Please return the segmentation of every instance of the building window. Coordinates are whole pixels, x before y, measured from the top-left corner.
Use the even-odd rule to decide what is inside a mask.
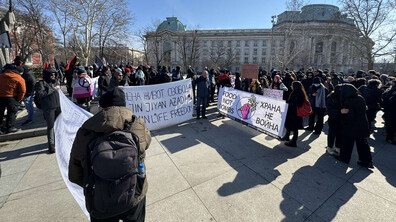
[[[207,41],[203,41],[203,46],[206,47],[207,47]]]
[[[228,41],[228,47],[232,47],[231,46],[232,41]]]
[[[323,51],[323,42],[318,42],[320,43],[317,43],[315,52],[319,54],[321,54]]]
[[[211,55],[214,55],[215,53],[215,52],[214,48],[211,48]]]
[[[335,64],[336,62],[336,54],[337,44],[336,42],[332,42],[331,49],[331,64]]]
[[[244,57],[244,63],[247,64],[249,63],[248,58],[249,57]]]
[[[208,55],[208,49],[203,49],[203,54],[204,56]]]
[[[244,55],[249,55],[249,49],[245,49],[244,51]]]
[[[257,55],[258,51],[259,50],[255,48],[253,51],[253,55]]]
[[[241,51],[240,49],[236,49],[236,55],[240,55]]]
[[[211,46],[214,47],[216,46],[216,42],[215,41],[211,41]]]
[[[266,55],[266,48],[263,48],[262,51],[262,55]]]
[[[293,55],[295,51],[295,43],[293,40],[290,44],[290,52],[289,50],[290,55]]]
[[[235,67],[235,71],[238,72],[240,71],[240,67]]]
[[[266,62],[266,60],[264,56],[261,61],[261,64],[265,64]]]
[[[257,64],[257,57],[253,57],[253,64]]]
[[[245,42],[245,47],[249,47],[249,41],[247,39]]]
[[[237,64],[240,64],[240,57],[236,57],[235,59]]]
[[[240,47],[240,40],[237,40],[236,42],[236,46],[239,47]]]
[[[258,45],[258,41],[256,40],[255,39],[253,43],[255,44],[253,44],[256,48]]]
[[[267,45],[267,44],[266,40],[263,40],[262,45],[264,47],[268,46]]]
[[[223,42],[224,41],[220,40],[218,42],[219,47],[223,47]]]
[[[282,47],[284,46],[284,41],[283,40],[279,40],[279,46]]]

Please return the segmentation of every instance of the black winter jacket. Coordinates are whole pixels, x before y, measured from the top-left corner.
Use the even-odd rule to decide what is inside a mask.
[[[36,81],[35,77],[34,77],[32,72],[30,69],[28,72],[24,72],[24,74],[22,76],[25,81],[26,89],[25,97],[28,97],[33,95],[34,93],[34,88]]]
[[[343,124],[343,135],[348,137],[355,138],[365,138],[370,136],[368,120],[366,114],[366,104],[364,98],[358,94],[358,90],[353,85],[349,84],[344,84],[341,89],[341,95],[342,99],[341,104],[341,108],[349,109],[349,114],[341,114],[341,120]]]
[[[51,81],[50,76],[49,78],[50,73],[44,71],[43,76],[43,80],[40,81],[35,84],[35,92],[39,102],[42,110],[56,109],[56,108],[60,107],[60,103],[58,90],[54,89],[55,86],[59,86],[60,85],[58,81]]]

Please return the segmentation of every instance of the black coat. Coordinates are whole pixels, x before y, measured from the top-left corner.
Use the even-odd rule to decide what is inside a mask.
[[[50,74],[44,71],[43,76],[43,80],[40,81],[35,84],[35,94],[38,98],[42,111],[43,110],[55,109],[60,107],[60,103],[58,90],[54,89],[55,86],[60,86],[59,82],[55,81],[51,81],[49,77]]]
[[[309,92],[313,82],[313,78],[308,78],[310,79],[306,78],[308,79],[304,79],[302,82],[303,85],[305,90],[307,93]]]
[[[395,126],[396,124],[396,87],[393,87],[391,90],[385,93],[384,93],[383,97],[382,106],[384,110],[384,117],[386,124],[386,125],[390,125]]]
[[[210,90],[211,86],[209,81],[208,79],[203,77],[204,76],[201,76],[194,81],[193,82],[197,87],[197,97],[204,97],[204,98],[209,96],[210,94]]]
[[[288,107],[285,124],[285,128],[290,131],[295,131],[303,128],[303,121],[302,117],[297,116],[297,107],[301,107],[303,104],[305,100],[304,95],[302,92],[298,92],[298,93],[293,91],[290,96],[289,98],[286,102],[288,103]]]
[[[380,106],[381,98],[383,91],[380,89],[374,86],[368,86],[364,85],[360,87],[359,90],[361,94],[364,98],[368,109],[378,111],[380,110]]]
[[[342,86],[341,92],[341,96],[342,100],[341,103],[341,107],[344,108],[349,109],[349,114],[341,114],[341,119],[343,126],[342,134],[347,137],[354,138],[364,138],[369,137],[370,134],[368,120],[366,114],[366,104],[364,98],[358,94],[358,90],[352,84],[346,84]]]
[[[34,87],[36,83],[36,80],[31,70],[27,71],[29,72],[24,72],[24,74],[22,76],[25,81],[26,86],[26,90],[25,97],[28,97],[33,95],[34,93]]]
[[[326,104],[328,117],[328,123],[329,127],[330,127],[334,126],[339,128],[341,125],[341,111],[340,113],[341,108],[337,98],[336,97],[335,99],[336,95],[333,91],[333,93],[329,94],[326,100]]]

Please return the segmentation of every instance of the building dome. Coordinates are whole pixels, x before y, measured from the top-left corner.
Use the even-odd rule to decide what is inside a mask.
[[[179,21],[177,17],[167,17],[165,21],[160,24],[157,29],[157,31],[167,30],[174,31],[186,31],[186,27]]]

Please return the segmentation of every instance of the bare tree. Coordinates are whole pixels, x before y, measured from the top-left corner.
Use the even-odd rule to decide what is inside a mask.
[[[32,47],[35,42],[35,36],[33,31],[32,28],[34,25],[30,19],[25,15],[20,14],[22,13],[18,13],[17,18],[17,23],[15,23],[13,28],[12,29],[12,33],[11,37],[13,42],[14,43],[16,48],[15,51],[21,56],[23,61],[26,62],[26,60],[34,53],[38,51],[32,48]]]
[[[60,31],[62,38],[63,50],[62,48],[63,54],[64,62],[68,63],[67,48],[67,35],[70,33],[72,26],[73,21],[70,20],[74,17],[69,16],[70,12],[65,1],[61,0],[50,0],[48,9],[51,12],[55,19]]]
[[[299,0],[289,0],[285,2],[286,6],[286,9],[290,11],[299,11],[304,5],[309,4],[309,1]]]
[[[36,46],[31,45],[30,47],[36,47],[35,51],[36,49],[40,53],[42,58],[42,62],[50,62],[51,56],[53,53],[53,49],[52,47],[54,39],[53,38],[51,28],[50,30],[51,20],[45,15],[44,11],[46,7],[46,1],[40,0],[16,0],[16,6],[19,10],[23,12],[25,16],[28,16],[30,28],[34,36],[34,43]],[[20,24],[23,26],[24,24]]]
[[[162,31],[158,30],[158,28],[161,23],[162,22],[158,19],[154,19],[156,20],[152,20],[151,24],[145,27],[141,30],[139,35],[142,43],[145,45],[146,55],[147,59],[145,60],[152,62],[150,58],[153,58],[155,63],[157,67],[161,66],[164,63],[171,62],[169,61],[165,61],[171,52],[171,48],[165,49],[167,48],[163,46],[166,41],[169,43],[171,42],[167,41],[167,36],[161,34]]]
[[[227,46],[226,51],[224,59],[224,65],[223,63],[224,68],[229,69],[227,70],[231,70],[232,65],[236,62],[236,52],[233,48],[229,47],[228,48]]]
[[[215,43],[214,47],[213,44],[210,52],[210,60],[212,61],[213,65],[217,67],[223,63],[224,65],[224,55],[225,55],[227,51],[226,49],[228,49],[224,46],[224,42],[221,40],[220,40],[213,42]]]
[[[118,44],[121,42],[126,42],[130,38],[129,25],[133,23],[133,18],[131,14],[127,9],[125,0],[118,0],[116,5],[115,3],[113,7],[103,11],[98,18],[97,23],[96,21],[95,27],[98,33],[98,44],[100,51],[102,57],[103,55],[103,51],[107,44],[110,42],[114,44]]]
[[[389,47],[396,38],[396,26],[394,25],[396,21],[395,14],[396,2],[393,0],[339,0],[343,7],[344,12],[353,19],[358,30],[361,36],[361,44],[354,44],[360,55],[363,58],[367,61],[367,69],[373,69],[375,58],[387,55],[393,50]]]
[[[177,42],[178,50],[180,57],[181,62],[182,60],[182,65],[185,71],[186,70],[187,70],[190,64],[194,68],[197,64],[199,59],[200,53],[200,41],[197,29],[191,31],[179,33],[178,39]]]

